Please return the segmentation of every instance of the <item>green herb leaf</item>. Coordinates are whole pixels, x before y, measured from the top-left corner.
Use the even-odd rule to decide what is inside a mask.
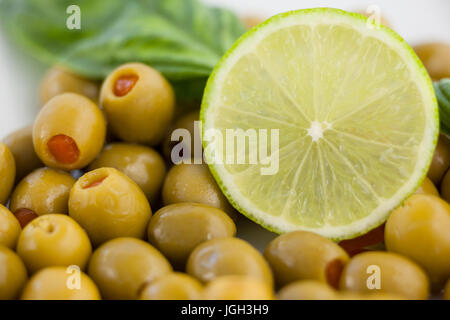
[[[439,114],[440,118],[441,130],[448,135],[450,135],[450,77],[433,83],[437,99],[439,106]]]
[[[197,0],[78,0],[0,0],[0,18],[11,35],[28,52],[45,63],[62,65],[79,74],[93,78],[103,78],[118,65],[128,62],[142,62],[152,66],[160,71],[173,83],[182,99],[186,97],[199,99],[206,79],[220,58],[236,39],[246,30],[238,17],[228,10],[206,6]],[[77,4],[81,10],[81,30],[68,30],[66,26],[67,13],[66,8],[72,4]]]

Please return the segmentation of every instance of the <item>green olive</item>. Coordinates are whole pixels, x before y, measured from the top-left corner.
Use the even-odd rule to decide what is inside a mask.
[[[378,251],[360,253],[353,257],[343,270],[340,281],[340,289],[366,294],[377,292],[402,296],[409,299],[426,299],[429,294],[429,281],[424,271],[412,261],[404,257],[394,253]]]
[[[34,150],[33,142],[32,137],[32,130],[33,126],[27,126],[27,127],[17,130],[8,135],[3,141],[7,145],[14,157],[16,166],[16,183],[18,182],[31,172],[43,166],[43,164],[39,158]]]
[[[427,174],[428,178],[436,185],[439,185],[445,173],[450,166],[450,140],[445,135],[441,134],[439,137],[430,167]]]
[[[213,206],[220,209],[230,215],[234,220],[236,217],[236,212],[221,191],[210,172],[206,164],[182,164],[173,166],[169,171],[164,182],[162,194],[164,205],[182,202],[192,202],[201,203]]]
[[[0,245],[0,300],[17,299],[21,291],[27,280],[27,272],[25,266],[19,256],[14,252],[10,249],[4,246]]]
[[[168,133],[165,137],[162,148],[166,160],[172,163],[179,163],[174,160],[188,160],[195,159],[196,153],[197,150],[197,156],[202,157],[202,149],[199,125],[199,115],[199,111],[193,111],[184,115],[175,121],[173,125],[169,129]],[[176,159],[172,156],[172,152],[174,152]],[[188,138],[188,140],[184,140]]]
[[[68,171],[83,168],[93,161],[100,152],[104,144],[106,132],[106,123],[102,113],[95,103],[83,96],[72,93],[64,93],[49,100],[39,113],[33,127],[33,140],[34,148],[38,156],[47,166]]]
[[[233,237],[236,232],[236,228],[232,219],[227,216],[224,212],[214,207],[197,203],[178,203],[164,207],[156,212],[150,221],[148,228],[148,240],[165,255],[174,266],[184,268],[186,262],[190,254],[196,246],[203,242],[214,238]]]
[[[444,289],[444,299],[446,300],[450,300],[450,277],[449,280],[448,280]]]
[[[113,168],[101,168],[89,172],[82,176],[75,184],[70,193],[69,202],[69,214],[73,218],[85,229],[94,245],[97,246],[104,242],[117,237],[129,237],[144,238],[147,226],[152,213],[149,203],[145,195],[135,182],[119,171]]]
[[[13,188],[15,177],[16,170],[15,161],[13,155],[9,149],[4,143],[0,143],[0,204],[5,204],[8,199]]]
[[[65,172],[48,168],[41,168],[34,171],[24,178],[16,187],[11,197],[10,207],[11,211],[15,213],[22,209],[28,209],[39,215],[54,213],[68,214],[68,204],[69,194],[71,189],[75,183],[75,179],[69,174]]]
[[[272,268],[276,281],[279,286],[284,286],[292,282],[300,280],[315,280],[327,283],[333,287],[337,287],[341,271],[349,259],[348,254],[337,244],[321,236],[311,232],[301,231],[293,231],[279,236],[269,243],[264,254]]]
[[[13,214],[7,208],[0,204],[0,244],[9,248],[13,250],[16,246],[17,241],[21,232],[21,227],[19,222]]]
[[[415,194],[427,194],[432,195],[439,196],[439,193],[437,189],[431,180],[427,177],[426,176],[422,183],[416,191]]]
[[[208,283],[203,292],[203,298],[207,300],[274,300],[274,294],[271,286],[267,284],[267,282],[256,279],[252,277],[240,275],[230,275],[226,276],[222,276],[215,279]]]
[[[92,251],[91,243],[85,231],[71,218],[65,215],[59,214],[48,214],[36,218],[25,227],[20,235],[17,245],[17,252],[24,262],[28,270],[33,273],[40,269],[52,266],[66,266],[75,265],[84,270]]]
[[[337,292],[331,287],[325,283],[314,280],[303,280],[293,282],[282,288],[278,293],[278,298],[281,300],[337,300]]]
[[[203,287],[199,281],[189,275],[181,273],[171,273],[161,277],[151,282],[143,288],[140,294],[140,300],[198,300],[201,298]]]
[[[99,91],[99,84],[95,81],[84,78],[72,73],[60,67],[54,67],[49,69],[41,81],[40,90],[40,95],[41,103],[44,104],[48,102],[53,97],[63,93],[76,93],[87,97],[94,101],[98,101]]]
[[[450,205],[436,196],[428,195],[413,195],[400,207],[393,211],[387,222],[385,232],[385,242],[388,250],[406,256],[421,266],[428,274],[431,280],[434,285],[442,285],[450,276]]]
[[[151,148],[139,145],[120,143],[114,143],[106,146],[95,161],[89,167],[89,171],[103,167],[110,167],[115,168],[122,172],[138,184],[151,203],[156,202],[160,194],[160,190],[162,186],[166,172],[165,164],[163,159],[158,152]]]
[[[158,144],[163,138],[169,126],[173,116],[175,100],[173,89],[166,79],[156,70],[146,65],[139,63],[129,63],[121,66],[116,69],[107,77],[102,86],[100,96],[101,105],[104,110],[113,133],[122,140],[126,142],[134,142],[146,144],[153,146]]]
[[[88,273],[99,287],[103,297],[106,299],[137,299],[143,287],[154,280],[165,275],[173,271],[169,263],[161,253],[149,244],[141,240],[133,238],[116,238],[105,243],[96,250],[93,254],[89,264]]]
[[[21,299],[24,300],[99,300],[101,299],[99,291],[95,283],[85,273],[74,267],[49,267],[41,270],[32,276],[22,292]]]
[[[204,283],[212,280],[218,277],[226,275],[240,275],[249,276],[265,282],[271,286],[273,285],[273,277],[269,266],[261,254],[246,241],[236,238],[217,238],[202,243],[195,248],[189,257],[187,264],[187,273],[195,277]]]
[[[448,202],[450,202],[450,170],[447,170],[447,171],[441,183],[440,190],[441,194],[440,194],[443,199]]]
[[[424,43],[413,48],[417,54],[422,61],[425,67],[433,80],[439,80],[443,78],[450,78],[450,45],[445,43]]]

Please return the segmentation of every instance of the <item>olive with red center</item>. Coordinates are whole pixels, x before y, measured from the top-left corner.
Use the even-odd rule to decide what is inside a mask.
[[[118,67],[106,78],[102,86],[100,94],[100,103],[105,113],[112,132],[117,137],[126,142],[135,142],[154,146],[161,142],[170,124],[174,113],[175,97],[173,90],[171,86],[164,76],[154,69],[142,63],[129,63]]]
[[[146,229],[152,213],[149,203],[144,193],[134,181],[116,169],[112,168],[101,168],[89,172],[82,176],[75,184],[70,192],[69,203],[69,215],[77,221],[87,232],[95,247],[109,240],[119,237],[129,237],[144,238],[146,233]]]
[[[106,133],[106,123],[102,113],[95,103],[83,96],[73,93],[64,93],[49,100],[39,113],[33,127],[33,140],[34,148],[38,156],[47,166],[68,171],[83,168],[95,159],[100,152],[104,144]]]

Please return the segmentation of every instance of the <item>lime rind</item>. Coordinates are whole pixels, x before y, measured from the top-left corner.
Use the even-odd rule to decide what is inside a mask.
[[[439,132],[439,114],[431,80],[421,62],[409,45],[396,33],[381,24],[378,29],[365,30],[372,36],[384,42],[388,42],[389,46],[400,52],[408,68],[412,72],[423,99],[428,105],[426,112],[427,117],[425,134],[418,152],[421,156],[410,179],[390,198],[365,218],[351,223],[347,225],[321,229],[309,228],[294,224],[281,224],[272,220],[270,216],[256,209],[242,197],[218,165],[211,163],[211,155],[204,153],[212,174],[223,192],[233,206],[244,215],[269,230],[278,233],[282,233],[299,229],[316,232],[334,240],[339,240],[351,238],[361,235],[382,224],[387,218],[391,211],[401,204],[408,196],[414,193],[425,177],[433,155]],[[253,44],[257,43],[273,30],[292,24],[308,23],[330,23],[330,21],[345,23],[355,26],[367,23],[367,18],[359,14],[331,8],[319,8],[286,12],[275,16],[255,27],[239,38],[218,63],[207,82],[201,108],[200,117],[203,129],[208,129],[209,117],[213,117],[213,112],[209,109],[214,106],[213,98],[217,93],[218,88],[217,83],[221,82],[229,69],[245,50],[251,50]],[[204,140],[203,145],[206,150],[207,144]]]

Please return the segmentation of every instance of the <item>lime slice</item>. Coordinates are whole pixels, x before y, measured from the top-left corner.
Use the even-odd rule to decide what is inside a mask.
[[[210,77],[204,95],[201,112],[205,157],[215,178],[226,196],[239,211],[271,231],[281,233],[296,230],[309,230],[335,240],[347,239],[363,234],[383,223],[391,211],[418,187],[425,176],[433,154],[439,129],[437,104],[431,81],[424,68],[410,47],[393,31],[383,26],[373,26],[361,15],[330,8],[319,8],[288,12],[273,17],[242,36],[221,60]],[[240,154],[246,156],[246,162],[219,160],[220,151],[227,157],[226,144],[233,140],[226,135],[227,130],[232,133],[239,129],[248,132],[267,128],[267,143],[258,135],[257,151],[267,147],[269,158],[260,155],[256,164],[249,161],[255,145],[248,144]],[[279,165],[276,174],[263,174],[262,168],[268,168],[266,159],[277,160]],[[269,132],[275,132],[279,129],[279,147],[272,150],[272,142],[276,147],[276,137],[272,140]],[[218,138],[211,139],[211,132],[219,132],[225,137],[223,142]]]

